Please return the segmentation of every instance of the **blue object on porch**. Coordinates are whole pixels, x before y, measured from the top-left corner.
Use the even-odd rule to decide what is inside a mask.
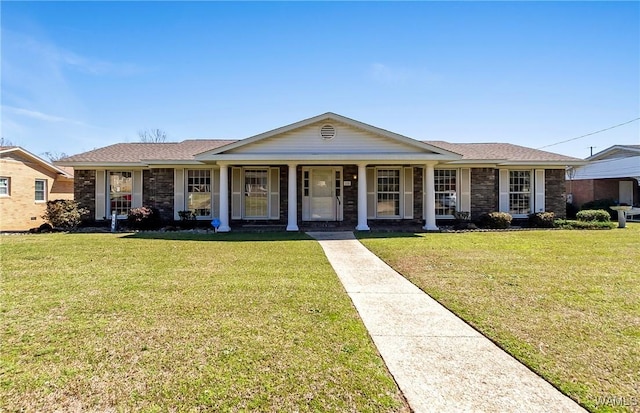
[[[217,230],[221,224],[219,219],[217,218],[215,218],[211,221],[211,225]]]

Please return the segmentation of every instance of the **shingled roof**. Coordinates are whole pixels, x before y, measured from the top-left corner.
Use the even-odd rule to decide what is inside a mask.
[[[75,155],[60,160],[61,163],[80,162],[93,162],[136,163],[145,160],[174,160],[178,161],[193,160],[195,155],[210,150],[235,142],[237,140],[227,140],[199,139],[197,140],[186,140],[181,142],[161,143],[122,143],[116,144]]]
[[[554,153],[507,143],[451,143],[443,141],[423,141],[426,143],[463,155],[462,160],[497,160],[520,161],[542,162],[569,161],[578,161],[580,159]]]

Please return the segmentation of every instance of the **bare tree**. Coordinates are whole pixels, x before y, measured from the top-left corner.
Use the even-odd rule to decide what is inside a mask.
[[[146,129],[138,131],[138,135],[140,139],[140,142],[147,143],[163,143],[167,140],[167,135],[165,131],[155,128],[157,129]]]
[[[14,143],[10,140],[6,138],[2,137],[0,137],[0,147],[10,146],[14,146]]]
[[[63,152],[50,152],[48,151],[41,154],[44,156],[48,158],[50,162],[55,162],[60,160],[69,156],[69,155]]]

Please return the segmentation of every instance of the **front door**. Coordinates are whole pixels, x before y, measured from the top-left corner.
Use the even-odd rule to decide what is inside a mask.
[[[315,167],[303,169],[303,220],[310,221],[338,221],[342,219],[342,172],[341,168],[325,167]]]
[[[619,181],[619,203],[622,204],[633,205],[633,181]]]

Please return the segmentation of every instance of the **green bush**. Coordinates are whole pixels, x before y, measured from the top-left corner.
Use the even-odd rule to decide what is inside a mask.
[[[609,207],[618,205],[616,201],[612,199],[598,199],[596,200],[585,203],[581,206],[580,210],[606,210],[610,215],[611,219],[618,219],[617,212]]]
[[[579,211],[576,215],[577,221],[588,222],[594,221],[601,222],[609,222],[611,218],[610,214],[606,210],[601,209],[597,210],[585,210]]]
[[[554,228],[555,214],[552,212],[537,212],[539,213],[530,214],[528,218],[529,226],[533,228]]]
[[[588,221],[564,220],[560,219],[555,221],[555,226],[562,229],[583,229],[587,230],[602,229],[611,229],[615,227],[615,224],[611,222]]]
[[[506,229],[511,225],[512,217],[509,213],[503,212],[493,212],[482,214],[479,218],[479,226],[483,228],[498,229]]]
[[[152,230],[159,229],[162,224],[158,211],[154,208],[144,206],[139,208],[133,208],[128,212],[127,222],[132,229],[145,230]]]
[[[84,216],[88,215],[89,211],[84,208],[80,208],[78,203],[72,200],[57,199],[59,200],[52,200],[47,202],[45,214],[42,216],[53,228],[72,229],[78,226],[82,220]]]

